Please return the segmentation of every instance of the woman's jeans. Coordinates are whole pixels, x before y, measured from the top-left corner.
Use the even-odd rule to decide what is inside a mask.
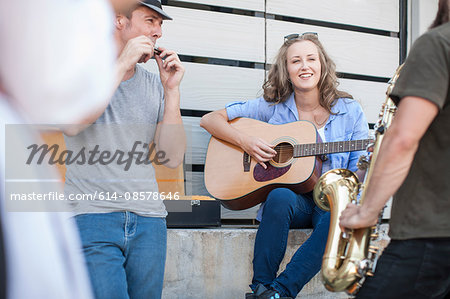
[[[323,211],[314,204],[311,193],[299,195],[286,188],[279,188],[270,192],[265,203],[261,222],[256,236],[254,252],[253,267],[254,276],[251,287],[253,291],[258,284],[262,284],[267,287],[271,287],[280,292],[282,296],[290,296],[295,298],[303,287],[320,269],[328,234],[330,217],[328,212]],[[286,250],[289,228],[307,228],[312,226],[314,229],[307,241],[298,249],[284,271],[277,277],[276,275]]]
[[[79,229],[85,256],[94,292],[97,299],[149,298],[154,299],[161,298],[163,284],[167,237],[166,223],[165,218],[143,217],[130,212],[116,212],[101,214],[83,214],[75,217]]]

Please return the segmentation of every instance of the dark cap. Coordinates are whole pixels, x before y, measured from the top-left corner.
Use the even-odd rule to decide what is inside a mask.
[[[144,1],[139,1],[140,4],[150,8],[160,14],[164,20],[172,20],[172,19],[168,14],[163,11],[160,0],[146,0]]]

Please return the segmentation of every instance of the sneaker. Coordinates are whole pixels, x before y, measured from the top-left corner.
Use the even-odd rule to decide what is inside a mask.
[[[260,284],[258,284],[256,288],[254,294],[257,296],[253,298],[260,299],[293,299],[290,297],[281,297],[281,295],[276,291],[272,289],[267,289],[264,285]]]
[[[245,299],[258,299],[257,295],[255,293],[251,292],[252,293],[246,293],[245,295]]]

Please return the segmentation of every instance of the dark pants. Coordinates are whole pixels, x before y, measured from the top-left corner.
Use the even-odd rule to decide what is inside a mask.
[[[369,278],[365,281],[356,298],[360,299],[375,298],[373,299],[404,298],[412,299],[419,298],[450,298],[450,238],[435,238],[429,239],[392,240],[383,253],[376,268],[375,275]]]

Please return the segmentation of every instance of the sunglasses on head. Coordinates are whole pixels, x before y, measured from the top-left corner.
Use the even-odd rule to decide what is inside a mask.
[[[295,33],[284,36],[284,42],[294,39],[296,39],[303,36],[308,35],[313,35],[317,37],[318,37],[318,33],[314,32],[305,32],[301,34]]]

